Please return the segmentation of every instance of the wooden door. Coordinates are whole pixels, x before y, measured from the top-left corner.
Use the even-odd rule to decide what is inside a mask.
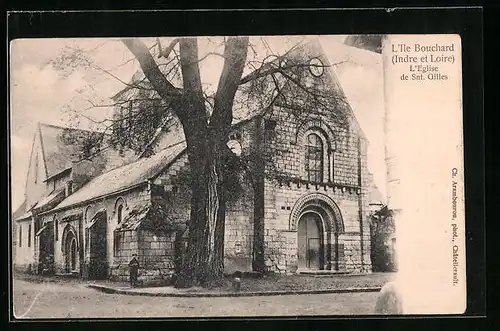
[[[97,221],[90,229],[89,234],[89,270],[87,271],[89,279],[107,279],[107,218],[105,213],[102,213]]]
[[[311,269],[315,270],[322,269],[321,267],[323,258],[322,256],[323,252],[321,222],[321,218],[316,214],[312,213],[307,213],[300,218],[298,226],[298,269]]]

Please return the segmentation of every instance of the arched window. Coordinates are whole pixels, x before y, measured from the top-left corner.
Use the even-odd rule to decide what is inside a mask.
[[[116,200],[115,204],[115,208],[114,212],[116,215],[117,224],[119,224],[122,222],[123,218],[123,214],[124,208],[126,204],[124,199],[120,197]]]
[[[93,215],[92,214],[92,207],[90,206],[88,206],[85,211],[84,219],[85,225],[87,225],[89,224],[91,220]]]
[[[306,161],[305,168],[308,180],[315,182],[323,182],[323,168],[324,164],[323,155],[323,143],[321,139],[318,135],[314,133],[310,133],[307,137],[306,146]]]
[[[83,241],[84,252],[85,256],[89,256],[90,252],[90,244],[89,246],[90,232],[88,226],[93,216],[93,210],[92,206],[88,206],[85,211],[84,219],[85,225],[85,231]]]
[[[120,204],[117,209],[117,220],[118,224],[120,224],[122,220],[123,214],[123,204]]]

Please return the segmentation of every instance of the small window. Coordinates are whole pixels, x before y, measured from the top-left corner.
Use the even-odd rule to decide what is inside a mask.
[[[266,119],[264,123],[264,140],[267,141],[272,142],[276,137],[276,132],[275,130],[277,123],[275,120]]]
[[[22,226],[19,226],[19,247],[22,247]]]
[[[119,225],[122,221],[123,215],[123,206],[121,203],[118,207],[117,212],[117,221]]]
[[[31,224],[29,224],[28,227],[28,236],[27,240],[28,244],[28,247],[31,247]]]

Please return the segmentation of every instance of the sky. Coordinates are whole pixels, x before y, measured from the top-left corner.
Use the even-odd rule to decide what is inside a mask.
[[[110,103],[109,98],[124,87],[122,81],[127,82],[139,68],[132,55],[119,40],[110,38],[81,39],[20,39],[12,41],[10,46],[10,91],[12,207],[14,211],[24,200],[24,188],[31,149],[36,128],[38,122],[64,126],[75,125],[74,112],[68,112],[68,109],[84,112],[86,116],[95,120],[102,120],[111,115],[111,108],[100,108],[88,109],[90,105],[89,100],[102,104]],[[343,62],[333,68],[364,132],[369,141],[368,166],[381,193],[385,197],[385,178],[383,116],[383,75],[381,55],[343,45],[344,36],[312,36],[318,38],[331,64]],[[305,37],[251,37],[250,42],[255,46],[249,53],[249,58],[260,59],[268,54],[270,48],[273,53],[282,54]],[[52,62],[61,56],[68,47],[84,49],[93,62],[106,71],[85,68],[78,66],[70,71],[60,71]],[[215,89],[222,66],[222,58],[215,56],[209,56],[199,64],[203,83],[209,93]],[[199,38],[200,58],[209,51],[220,50],[221,37]],[[78,126],[82,128],[95,128],[95,123],[80,117]],[[152,45],[156,40],[152,38],[144,38],[145,44]],[[168,44],[170,38],[159,38],[163,44]]]

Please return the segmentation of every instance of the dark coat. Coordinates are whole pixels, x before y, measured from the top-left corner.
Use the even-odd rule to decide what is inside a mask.
[[[134,257],[129,263],[130,273],[135,273],[135,275],[138,271],[139,267],[140,266],[138,261],[137,258]]]

